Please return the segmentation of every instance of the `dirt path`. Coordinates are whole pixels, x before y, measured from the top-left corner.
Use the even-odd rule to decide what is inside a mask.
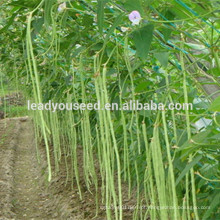
[[[19,123],[20,127],[17,139],[17,144],[15,157],[14,170],[14,187],[13,200],[14,210],[13,210],[16,215],[17,219],[32,219],[34,218],[51,219],[58,215],[56,213],[52,213],[50,209],[48,209],[47,204],[49,199],[45,192],[40,186],[39,182],[41,181],[41,170],[37,160],[35,146],[34,133],[32,125],[30,120]]]
[[[0,122],[5,132],[1,132],[1,139],[5,138],[5,142],[1,144],[1,158],[0,165],[4,168],[0,170],[1,178],[1,184],[4,185],[1,189],[1,194],[4,194],[5,199],[4,204],[5,209],[1,210],[0,207],[0,217],[2,212],[4,214],[2,219],[14,217],[16,219],[51,219],[58,218],[58,213],[52,206],[53,202],[41,184],[42,180],[42,170],[37,160],[35,146],[34,133],[32,123],[29,119],[15,119],[7,120],[7,119]],[[6,155],[9,154],[10,158]]]

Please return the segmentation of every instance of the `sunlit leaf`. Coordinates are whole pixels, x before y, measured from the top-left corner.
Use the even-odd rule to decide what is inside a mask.
[[[220,112],[220,96],[218,97],[214,100],[209,108],[210,111],[216,111]]]
[[[137,55],[141,58],[146,59],[149,51],[150,50],[150,46],[152,41],[153,35],[154,26],[151,24],[149,24],[139,29],[134,31],[133,33],[133,37],[136,49],[137,49]]]

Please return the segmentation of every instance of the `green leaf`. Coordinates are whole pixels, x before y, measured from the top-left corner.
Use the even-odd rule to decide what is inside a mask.
[[[115,20],[113,24],[109,30],[105,38],[105,42],[107,42],[109,38],[114,31],[116,27],[120,24],[124,15],[124,13],[123,13],[119,15]]]
[[[212,74],[216,76],[219,76],[219,68],[217,67],[213,67],[215,68],[211,68],[206,72]]]
[[[151,110],[142,110],[139,112],[139,116],[140,114],[141,116],[150,118],[152,114]]]
[[[211,205],[210,203],[210,208],[208,209],[207,210],[203,216],[202,220],[209,219],[210,219],[210,215],[213,213],[214,209],[218,207],[219,205],[220,195],[219,191],[212,200]]]
[[[91,50],[95,50],[96,51],[101,50],[102,46],[103,48],[103,43],[100,42],[96,43],[93,47],[92,45]]]
[[[158,59],[158,60],[161,64],[162,66],[167,67],[168,64],[169,52],[156,52],[158,53],[154,53],[155,58]]]
[[[178,185],[178,184],[181,180],[186,174],[186,172],[187,174],[189,170],[194,166],[202,159],[202,155],[197,156],[199,157],[193,158],[193,161],[186,165],[186,166],[179,176],[176,181],[176,185]]]
[[[134,31],[133,34],[134,43],[137,50],[137,55],[141,58],[146,59],[149,51],[153,36],[154,25],[153,24],[149,24],[139,29]]]
[[[33,23],[33,27],[36,34],[40,33],[41,30],[44,23],[44,18],[38,18],[40,19],[36,19]]]
[[[209,108],[210,111],[215,111],[220,112],[220,96],[218,97],[214,100]]]
[[[135,89],[136,94],[137,93],[141,92],[149,90],[148,89],[150,84],[152,84],[152,82],[150,81],[145,81],[140,83],[139,83],[137,87]]]
[[[162,33],[164,36],[164,38],[166,41],[169,40],[170,37],[172,32],[172,29],[168,28],[162,28]]]
[[[141,2],[140,0],[134,0],[136,1],[132,0],[126,0],[124,4],[124,8],[130,12],[136,10],[140,12],[141,13],[142,13],[142,9]]]
[[[176,150],[176,152],[182,151],[181,152],[180,160],[181,159],[186,159],[190,153],[191,153],[197,149],[201,147],[201,145],[194,143],[201,143],[203,147],[206,146],[206,149],[210,144],[210,142],[208,136],[211,132],[211,130],[208,130],[201,132],[193,136],[191,140],[187,140],[181,147]],[[212,148],[214,147],[212,144]]]
[[[99,30],[99,31],[102,35],[103,30],[104,20],[104,11],[105,1],[103,0],[98,0],[98,4],[97,15],[97,22]]]
[[[14,18],[16,17],[18,13],[14,13],[11,17],[8,22],[0,31],[0,33],[2,33],[8,29],[12,24],[14,22]]]
[[[39,3],[40,5],[41,0],[30,0],[32,1],[28,0],[19,0],[17,1],[12,1],[7,5],[15,6],[19,6],[25,8],[35,8]]]
[[[84,27],[90,28],[91,27],[92,29],[93,21],[93,17],[90,15],[86,15],[88,14],[84,15],[82,21],[82,25],[86,26]]]
[[[195,146],[195,145],[197,146],[199,145],[193,143],[207,143],[208,139],[208,136],[211,132],[211,130],[207,130],[205,131],[204,131],[194,135],[191,140],[187,140],[181,147],[177,149],[177,153],[178,151],[182,151],[186,149],[189,149]]]

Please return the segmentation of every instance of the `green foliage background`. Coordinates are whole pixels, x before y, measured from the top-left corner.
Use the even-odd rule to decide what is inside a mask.
[[[122,205],[121,183],[125,181],[128,185],[128,198],[133,187],[137,190],[137,205],[145,204],[159,206],[196,206],[201,208],[161,210],[135,210],[133,219],[200,219],[219,219],[219,154],[220,126],[219,75],[220,71],[219,50],[219,8],[219,1],[193,1],[189,0],[155,1],[148,0],[98,1],[80,0],[66,1],[67,8],[58,13],[58,6],[65,1],[47,0],[39,1],[11,0],[0,2],[1,17],[0,22],[0,55],[1,81],[8,79],[17,84],[35,102],[77,102],[94,103],[101,99],[102,103],[111,102],[122,104],[132,99],[145,103],[152,99],[155,103],[178,103],[191,102],[195,108],[191,111],[115,111],[111,112],[105,111],[98,112],[94,111],[34,112],[36,131],[39,137],[44,139],[46,145],[48,162],[48,177],[50,181],[52,173],[50,163],[51,156],[55,158],[57,172],[62,159],[62,153],[71,158],[73,168],[69,179],[75,176],[80,196],[81,190],[78,176],[77,157],[77,146],[82,144],[84,153],[84,175],[88,190],[93,184],[97,190],[97,176],[94,165],[94,154],[98,157],[100,171],[102,178],[102,195],[106,205]],[[138,10],[143,18],[139,26],[132,26],[127,15],[134,10]],[[122,219],[124,213],[116,208],[115,210],[106,210],[107,219]],[[202,118],[209,119],[213,122],[199,130],[195,126],[195,122]],[[214,95],[203,88],[208,84],[213,85],[217,88]],[[53,144],[53,155],[50,154],[49,144]]]

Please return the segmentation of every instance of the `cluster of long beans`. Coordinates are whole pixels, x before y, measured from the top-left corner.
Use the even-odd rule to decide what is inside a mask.
[[[110,102],[110,93],[106,74],[108,70],[108,65],[114,54],[118,59],[118,72],[120,72],[119,61],[120,57],[119,52],[119,44],[113,49],[107,61],[103,63],[103,55],[107,41],[100,52],[96,53],[93,58],[93,73],[94,95],[95,99],[88,95],[87,90],[87,85],[84,79],[86,77],[84,63],[88,60],[82,54],[77,62],[71,62],[78,74],[72,68],[72,87],[67,91],[62,99],[55,99],[51,101],[58,102],[69,103],[80,100],[84,103],[99,102],[102,110],[96,112],[95,116],[90,114],[89,110],[81,111],[46,112],[38,111],[34,112],[34,118],[37,138],[43,138],[45,142],[48,165],[48,180],[50,181],[52,177],[51,160],[52,154],[55,162],[55,172],[59,171],[60,162],[64,159],[67,172],[67,181],[71,179],[73,187],[75,178],[81,200],[83,196],[81,181],[78,164],[78,151],[82,145],[83,159],[83,175],[85,184],[88,190],[93,193],[91,185],[95,186],[96,214],[98,214],[98,208],[99,196],[98,175],[101,175],[101,203],[106,204],[106,214],[108,219],[123,219],[123,204],[122,181],[124,180],[128,185],[128,198],[131,198],[132,182],[134,182],[136,195],[136,209],[134,212],[133,219],[145,219],[149,217],[152,219],[180,219],[182,214],[183,219],[191,219],[190,213],[189,209],[181,211],[177,208],[182,199],[182,205],[190,206],[192,197],[192,203],[196,207],[195,185],[194,180],[194,172],[191,168],[190,175],[186,173],[185,186],[186,190],[185,197],[178,200],[175,182],[175,174],[173,164],[176,155],[171,153],[171,144],[177,142],[177,128],[175,114],[175,110],[171,110],[172,127],[172,131],[169,130],[170,126],[167,121],[167,111],[157,112],[151,119],[153,122],[150,127],[144,120],[140,122],[140,116],[137,110],[132,110],[131,113],[127,113],[122,110],[119,111],[122,128],[122,141],[117,140],[117,135],[115,131],[114,116],[110,111],[104,110],[104,104]],[[42,90],[35,56],[33,52],[33,45],[31,37],[31,31],[32,13],[28,15],[26,48],[27,54],[27,70],[32,83],[33,91],[33,100],[37,103],[42,103]],[[123,52],[123,61],[126,67],[131,86],[129,99],[136,100],[134,77],[134,71],[130,61],[128,41],[127,35],[125,38]],[[56,35],[56,24],[52,18],[53,36],[50,50],[55,43],[53,66],[57,68],[56,63],[59,56],[59,41]],[[183,80],[184,97],[186,104],[188,101],[186,83],[186,72],[184,68],[183,54],[181,54],[181,60]],[[144,162],[146,165],[144,173],[144,183],[140,182],[140,170],[138,166],[138,159],[141,154],[144,158]],[[167,90],[165,96],[165,102],[171,102],[173,100],[168,78],[168,72],[165,73]],[[119,88],[119,106],[123,106],[124,98],[122,93],[126,80],[122,84],[119,76],[118,86]],[[185,111],[186,119],[188,139],[191,139],[189,112]],[[152,209],[143,210],[140,208],[142,204],[153,205]],[[191,179],[192,196],[190,196],[189,183]],[[80,81],[80,87],[76,89],[75,83]],[[198,212],[194,210],[195,217],[198,219]],[[99,167],[96,169],[96,160],[98,160]],[[54,146],[51,155],[50,145]],[[174,207],[171,209],[162,208],[168,206]],[[150,136],[148,129],[152,130],[152,135]],[[158,211],[156,207],[162,207]],[[113,204],[114,209],[110,210]],[[188,159],[192,161],[192,156]],[[134,173],[130,172],[133,168]],[[144,186],[143,190],[140,185]]]

